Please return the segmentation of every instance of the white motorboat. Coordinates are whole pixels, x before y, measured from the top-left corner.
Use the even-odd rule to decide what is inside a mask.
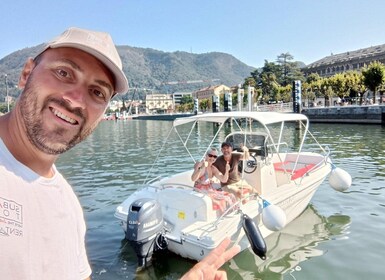
[[[130,195],[116,210],[115,217],[120,220],[126,236],[137,255],[139,267],[150,264],[153,253],[159,250],[167,249],[186,258],[200,260],[204,257],[226,237],[230,237],[233,243],[240,245],[242,250],[251,246],[255,254],[265,260],[267,249],[263,239],[275,231],[279,231],[304,211],[320,184],[330,175],[329,181],[333,188],[339,191],[345,191],[351,184],[351,177],[347,172],[334,166],[331,160],[329,149],[320,145],[309,131],[309,122],[306,116],[301,114],[268,112],[225,112],[202,114],[174,120],[169,136],[175,134],[185,149],[187,157],[191,157],[191,168],[165,177],[157,177],[152,168],[143,186]],[[195,159],[192,153],[197,150],[198,137],[202,137],[201,128],[206,125],[212,125],[212,135],[203,135],[208,144],[204,151],[203,156],[211,146],[218,146],[222,141],[231,142],[236,153],[239,147],[246,146],[249,150],[249,157],[244,159],[239,169],[243,180],[253,187],[254,192],[246,193],[244,197],[220,212],[208,193],[194,189],[194,183],[191,179]],[[179,133],[182,126],[190,128],[186,136]],[[167,138],[163,145],[167,145],[171,141]],[[218,190],[218,196],[226,195]]]

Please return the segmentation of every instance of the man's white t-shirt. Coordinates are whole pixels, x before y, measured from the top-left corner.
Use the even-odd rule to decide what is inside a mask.
[[[74,280],[85,279],[91,275],[91,269],[87,259],[84,240],[86,228],[82,209],[78,200],[71,187],[54,166],[55,174],[53,178],[45,178],[40,176],[14,158],[0,138],[0,279],[9,280],[34,280],[57,279]]]

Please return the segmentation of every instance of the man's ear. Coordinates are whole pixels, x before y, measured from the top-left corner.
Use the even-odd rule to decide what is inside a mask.
[[[36,64],[32,58],[28,58],[28,59],[23,68],[20,75],[18,85],[19,89],[23,89],[24,88],[29,77]]]

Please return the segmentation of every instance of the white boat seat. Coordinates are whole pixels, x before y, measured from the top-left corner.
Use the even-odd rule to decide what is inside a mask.
[[[182,228],[187,225],[197,221],[209,221],[216,218],[216,212],[212,208],[212,203],[211,199],[207,196],[201,193],[192,190],[184,189],[172,188],[168,188],[160,192],[158,198],[162,206],[162,209],[165,219],[173,223]]]
[[[234,195],[228,192],[224,191],[208,190],[196,188],[194,188],[194,190],[205,195],[211,199],[212,203],[212,210],[216,212],[218,217],[220,216],[226,211],[234,205],[237,201]]]

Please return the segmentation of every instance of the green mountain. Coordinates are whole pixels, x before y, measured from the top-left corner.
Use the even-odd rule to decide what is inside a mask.
[[[151,89],[152,91],[164,93],[165,92],[171,93],[177,91],[191,91],[199,89],[209,85],[220,84],[224,84],[230,86],[236,85],[243,82],[255,68],[249,66],[243,63],[231,55],[225,53],[215,52],[200,54],[195,54],[181,51],[173,52],[165,52],[148,48],[141,48],[126,46],[118,46],[118,51],[122,59],[123,69],[127,76],[131,88]],[[27,58],[35,55],[43,45],[39,45],[34,47],[28,48],[13,52],[0,60],[0,101],[4,101],[5,91],[5,87],[4,74],[7,74],[8,89],[11,96],[17,96],[19,93],[16,87],[20,72]]]

